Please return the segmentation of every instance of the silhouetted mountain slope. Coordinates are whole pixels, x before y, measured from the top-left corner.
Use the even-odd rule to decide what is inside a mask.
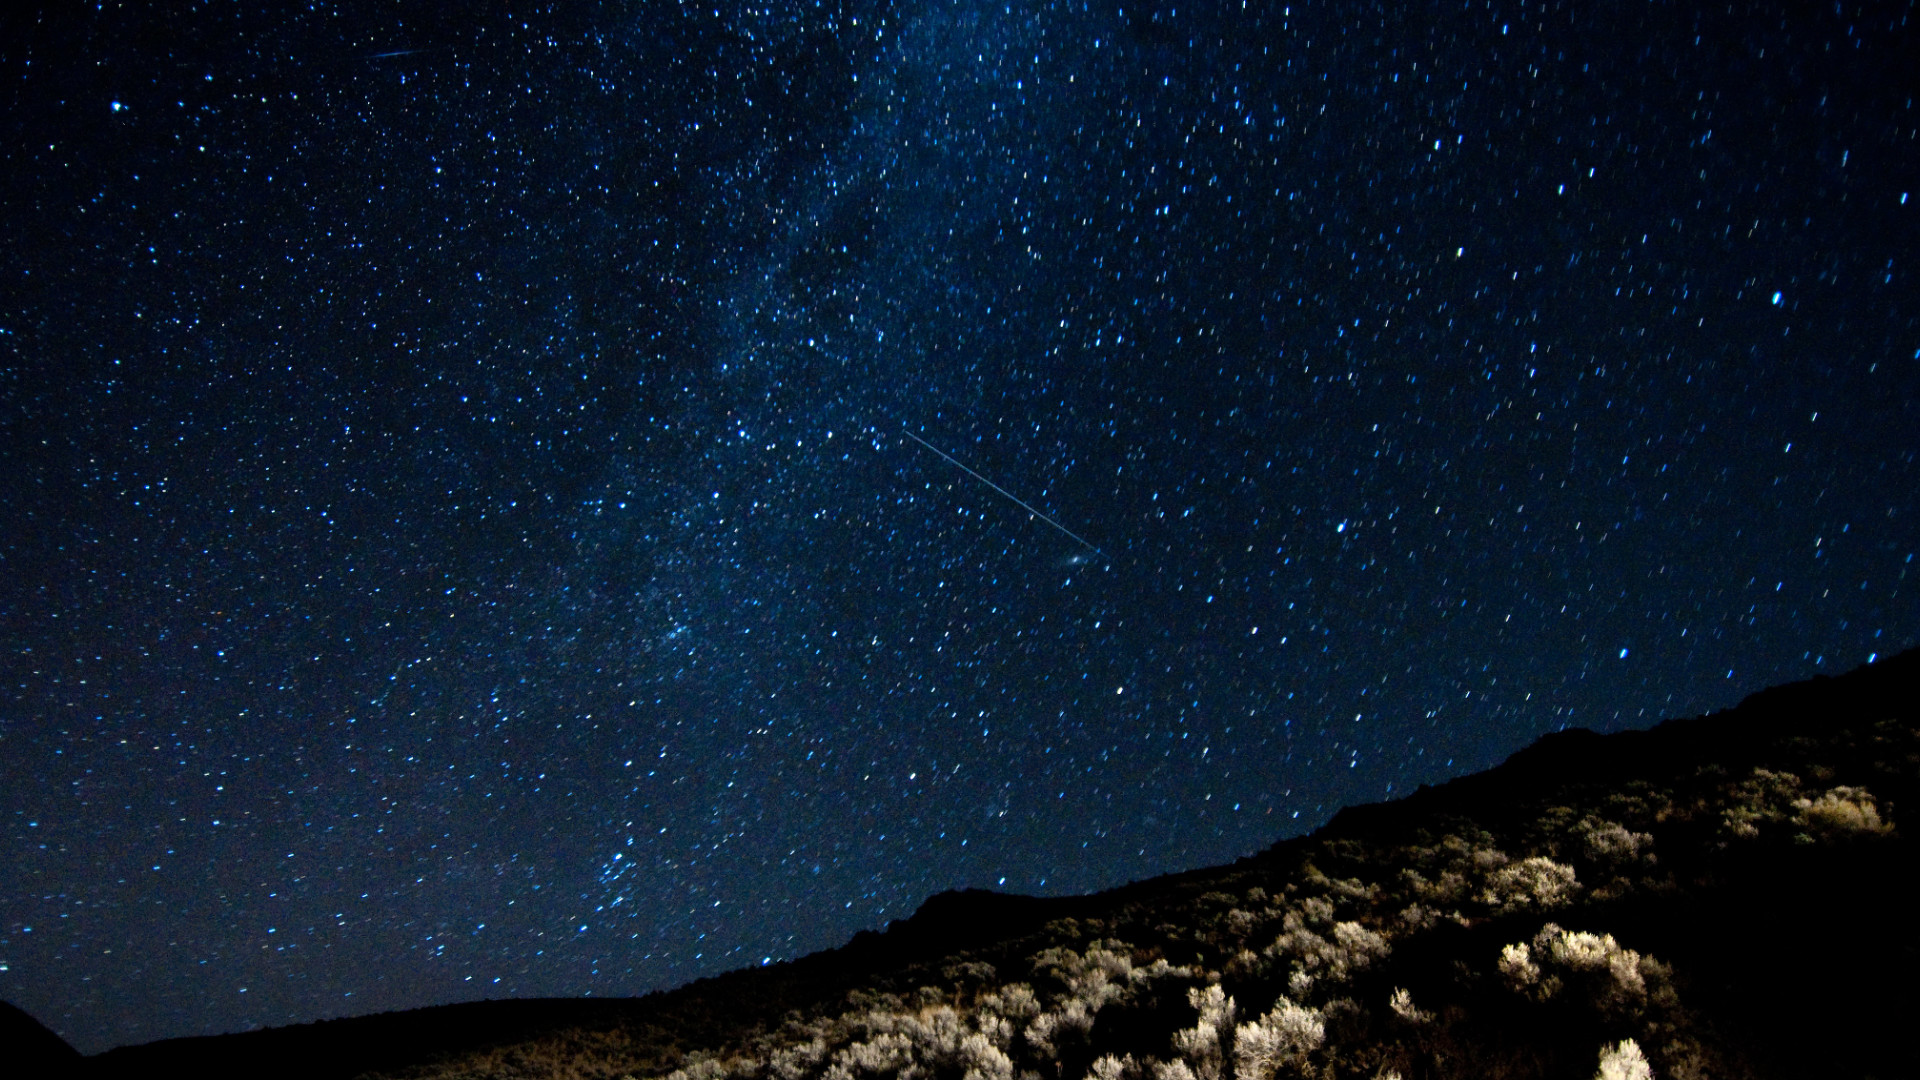
[[[24,1077],[70,1075],[80,1070],[85,1061],[78,1052],[57,1035],[28,1014],[7,1002],[0,1001],[0,1053],[0,1072]]]
[[[743,1080],[1271,1080],[1283,1078],[1920,1076],[1911,1026],[1920,938],[1912,918],[1913,844],[1894,827],[1920,781],[1920,650],[1848,674],[1768,690],[1723,713],[1607,736],[1574,730],[1545,737],[1496,768],[1387,803],[1346,809],[1324,828],[1233,864],[1143,881],[1085,898],[1037,899],[966,890],[932,897],[915,915],[835,950],[634,1000],[490,1002],[118,1049],[89,1060],[100,1075],[351,1077],[555,1076]]]

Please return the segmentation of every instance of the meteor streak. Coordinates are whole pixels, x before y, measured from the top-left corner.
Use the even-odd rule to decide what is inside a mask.
[[[902,430],[905,435],[1021,507],[1096,554],[1105,557],[1103,551],[1049,516],[1022,500],[991,480],[949,455],[909,430]]]

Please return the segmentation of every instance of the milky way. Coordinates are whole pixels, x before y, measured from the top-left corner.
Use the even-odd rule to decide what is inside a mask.
[[[8,19],[0,281],[0,645],[0,992],[85,1048],[487,997],[634,994],[833,946],[957,886],[1064,895],[1232,859],[1324,823],[1335,811],[1476,769],[1561,726],[1619,729],[1728,706],[1761,686],[1846,669],[1915,644],[1920,427],[1920,117],[1912,5],[1407,4],[1032,6],[930,2],[903,5],[567,4],[457,20],[438,7],[118,9]]]

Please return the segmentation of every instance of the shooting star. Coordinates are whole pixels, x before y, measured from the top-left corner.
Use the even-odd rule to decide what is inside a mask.
[[[963,471],[1096,554],[1106,558],[1103,551],[1046,514],[1022,500],[1005,489],[910,431],[903,429],[903,433],[957,468]]]
[[[371,60],[388,59],[441,51],[451,48],[451,46],[432,46],[429,47],[406,48],[364,55],[360,59]]]

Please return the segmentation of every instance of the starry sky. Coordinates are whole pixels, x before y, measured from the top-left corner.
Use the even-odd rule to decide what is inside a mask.
[[[0,24],[0,646],[0,991],[89,1053],[118,1044],[489,997],[634,994],[837,945],[957,886],[1061,896],[1232,859],[1322,824],[1338,809],[1488,766],[1550,729],[1631,727],[1728,706],[1766,685],[1847,669],[1920,642],[1920,292],[1920,43],[1913,3],[1464,2],[1239,4],[887,2],[485,5],[59,5]]]

